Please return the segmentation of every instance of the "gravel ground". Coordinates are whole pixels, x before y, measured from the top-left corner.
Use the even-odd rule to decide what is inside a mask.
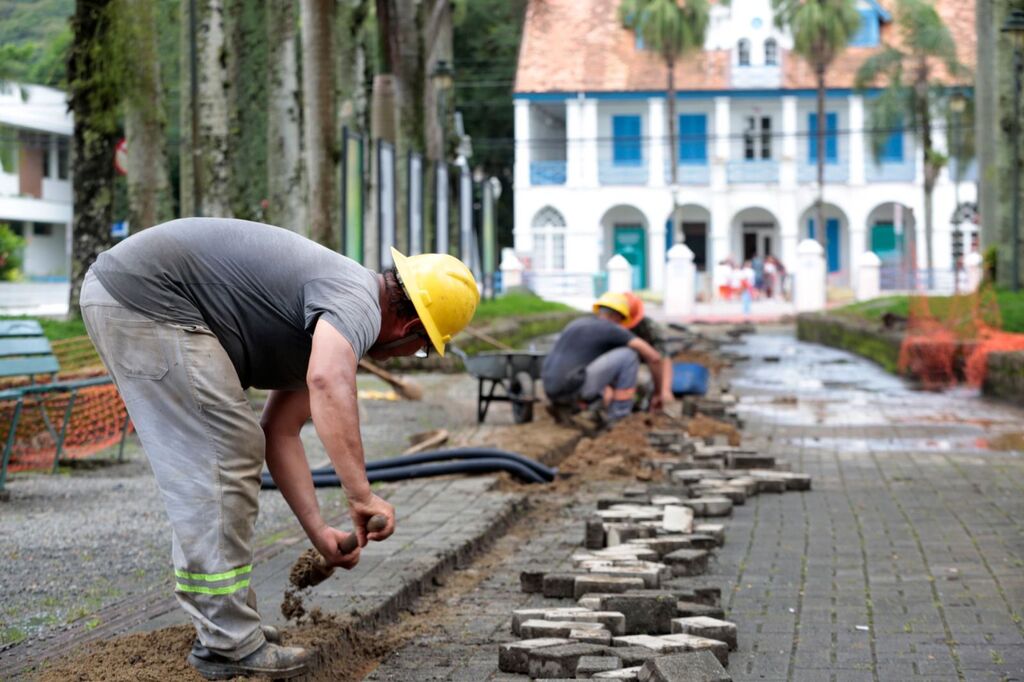
[[[170,533],[156,485],[138,441],[131,438],[123,463],[65,469],[61,475],[32,474],[14,475],[8,482],[11,500],[0,506],[0,650],[26,638],[43,638],[77,619],[89,620],[95,611],[124,598],[171,582]],[[427,394],[422,402],[367,400],[360,401],[362,432],[367,459],[378,459],[402,452],[411,434],[441,426],[450,430],[471,426],[475,418],[476,382],[466,375],[415,375]],[[285,502],[275,490],[261,493],[256,546],[268,544],[283,532],[298,528]],[[311,466],[322,466],[329,461],[310,424],[302,433]],[[320,490],[321,505],[325,507],[341,504],[339,491]],[[488,418],[489,423],[511,422],[508,407],[498,406]],[[382,391],[389,387],[373,378],[360,379],[360,389]]]

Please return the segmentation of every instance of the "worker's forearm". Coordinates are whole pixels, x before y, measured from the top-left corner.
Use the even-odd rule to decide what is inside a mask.
[[[654,386],[654,391],[656,395],[660,394],[664,387],[665,367],[666,361],[663,357],[659,357],[655,359],[647,361],[651,373]]]
[[[340,382],[332,382],[324,385],[310,386],[310,407],[315,428],[341,481],[346,495],[352,500],[365,500],[372,494],[366,477],[365,464],[359,426],[355,386]]]
[[[266,445],[266,463],[271,475],[305,532],[311,537],[324,525],[301,438],[297,435],[283,436],[268,434]]]

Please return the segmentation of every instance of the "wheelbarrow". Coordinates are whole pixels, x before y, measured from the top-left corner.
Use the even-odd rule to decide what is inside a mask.
[[[451,347],[452,351],[461,358],[468,373],[478,379],[478,398],[477,413],[478,423],[484,422],[491,402],[511,402],[514,422],[518,424],[532,422],[535,403],[539,400],[536,396],[535,385],[540,376],[545,353],[526,351],[505,351],[485,352],[470,357],[457,347]]]

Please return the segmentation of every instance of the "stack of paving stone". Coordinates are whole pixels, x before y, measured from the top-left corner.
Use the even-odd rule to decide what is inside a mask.
[[[520,574],[522,591],[554,598],[575,600],[576,605],[519,609],[512,614],[512,632],[522,640],[499,646],[499,667],[502,672],[523,674],[537,680],[606,679],[670,682],[711,682],[731,679],[724,667],[737,644],[736,625],[725,620],[718,587],[697,587],[686,582],[706,571],[711,553],[725,542],[725,525],[707,519],[730,516],[734,506],[759,493],[810,489],[810,477],[782,470],[771,458],[719,444],[698,443],[678,431],[656,431],[649,434],[652,445],[676,457],[658,463],[666,472],[667,483],[626,487],[619,497],[599,499],[593,516],[585,522],[584,548],[572,555],[572,570],[551,572],[531,569]]]

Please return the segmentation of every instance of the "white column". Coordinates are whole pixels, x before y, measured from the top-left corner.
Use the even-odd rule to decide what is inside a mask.
[[[977,290],[981,282],[982,278],[983,257],[977,252],[971,252],[964,257],[964,266],[966,271],[967,283],[967,292],[972,292]]]
[[[514,106],[515,140],[515,184],[517,188],[524,188],[530,185],[530,165],[531,159],[530,149],[532,143],[530,129],[530,104],[528,100],[522,99],[517,99]]]
[[[730,99],[726,97],[714,97],[714,133],[715,139],[713,147],[711,173],[711,183],[713,190],[724,190],[727,185],[727,172],[726,168],[730,155],[731,142],[730,137]]]
[[[793,269],[797,260],[797,244],[799,240],[799,208],[797,204],[797,195],[795,191],[789,191],[782,197],[779,204],[778,217],[780,224],[780,231],[781,245],[774,255],[780,259],[785,267],[789,270]]]
[[[664,293],[664,314],[674,317],[680,317],[688,315],[693,312],[695,301],[695,279],[694,254],[685,244],[676,244],[669,250],[667,262]]]
[[[580,155],[583,163],[582,174],[582,185],[595,188],[598,184],[598,139],[599,135],[598,128],[598,101],[593,99],[585,99],[582,103],[582,128],[581,143],[582,151]]]
[[[648,288],[660,291],[664,284],[665,264],[666,223],[672,209],[672,200],[666,201],[660,196],[656,201],[651,201],[649,207],[645,212],[645,216],[648,223],[648,238],[647,249],[649,256],[649,275]],[[658,192],[667,198],[670,191],[667,187]]]
[[[807,239],[800,242],[797,248],[797,261],[794,276],[794,299],[797,312],[810,312],[824,310],[826,302],[826,267],[824,249],[816,240]]]
[[[711,223],[709,227],[709,236],[711,240],[711,250],[707,267],[712,279],[712,295],[717,297],[720,286],[726,284],[722,279],[724,272],[717,264],[732,255],[731,224],[731,217],[729,198],[725,191],[720,191],[713,194],[711,202]]]
[[[502,274],[502,288],[503,292],[507,291],[512,288],[521,286],[523,277],[524,266],[515,254],[513,249],[502,249],[503,255],[499,268]]]
[[[849,106],[848,114],[849,122],[848,126],[849,132],[849,179],[848,184],[857,186],[865,184],[865,137],[864,133],[865,125],[864,101],[862,95],[851,95],[848,102]],[[857,250],[852,253],[859,253]]]
[[[780,187],[785,188],[795,188],[797,184],[798,139],[797,134],[798,129],[797,98],[793,96],[783,96],[782,101],[782,153],[780,163]]]
[[[582,185],[583,181],[583,170],[584,166],[583,159],[584,144],[583,115],[583,101],[581,96],[566,100],[566,127],[567,149],[567,174],[566,185],[570,187]]]
[[[615,254],[609,260],[606,265],[608,276],[608,284],[607,291],[615,293],[623,293],[632,291],[632,268],[628,261],[620,254]]]
[[[849,268],[851,284],[855,282],[856,277],[862,256],[869,248],[867,229],[868,212],[873,208],[868,202],[854,200],[849,204],[842,207],[847,219],[847,227],[849,255]],[[841,248],[846,249],[846,244]]]
[[[880,290],[880,274],[881,260],[874,252],[864,252],[860,258],[860,265],[857,271],[856,288],[855,293],[858,301],[870,300],[879,296]]]
[[[648,187],[662,187],[666,185],[666,157],[672,154],[665,155],[669,143],[665,112],[665,99],[651,96],[648,100],[648,129],[647,133],[648,165]]]

